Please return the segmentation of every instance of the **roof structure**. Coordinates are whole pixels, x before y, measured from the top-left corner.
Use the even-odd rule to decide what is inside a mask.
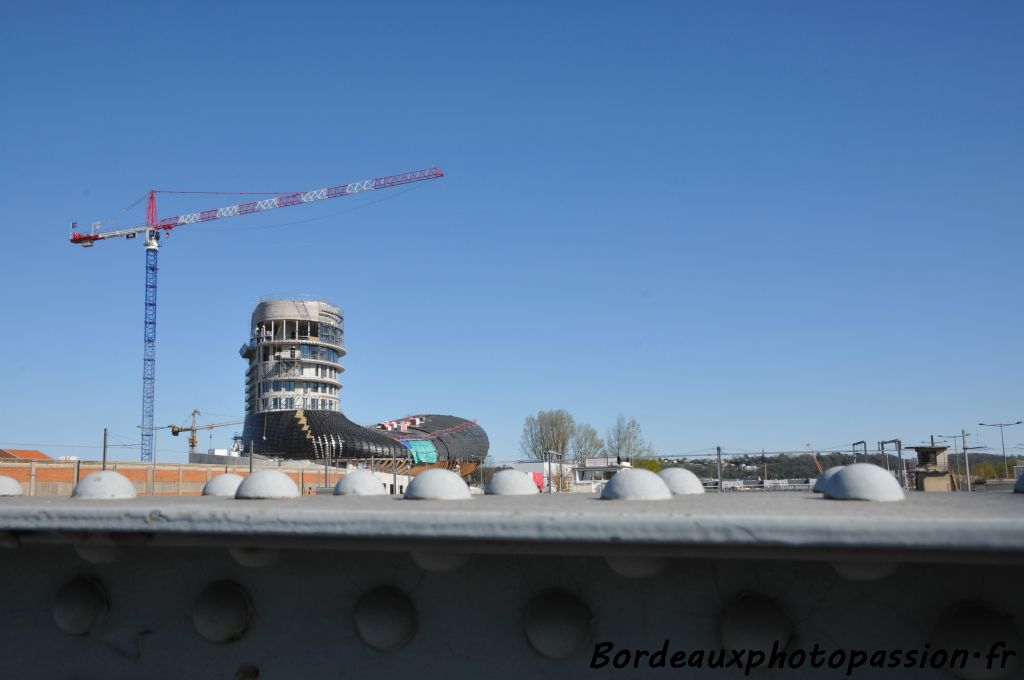
[[[52,460],[52,457],[40,451],[36,450],[4,449],[0,449],[0,459],[44,460]]]

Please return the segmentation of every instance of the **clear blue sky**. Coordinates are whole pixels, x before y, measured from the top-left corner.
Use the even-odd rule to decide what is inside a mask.
[[[195,407],[215,421],[243,415],[244,361],[236,354],[259,296],[318,295],[344,307],[348,351],[341,404],[350,417],[363,424],[415,412],[443,412],[478,419],[490,434],[495,459],[515,458],[523,417],[540,409],[564,408],[603,431],[619,413],[636,417],[659,452],[827,447],[897,437],[912,442],[984,421],[1024,419],[1021,311],[1024,177],[1024,6],[1017,2],[694,2],[346,3],[6,3],[0,18],[0,242],[4,371],[0,441],[60,454],[97,455],[98,447],[105,424],[118,442],[137,446],[140,417],[143,263],[142,241],[110,241],[86,251],[67,244],[68,221],[129,225],[143,220],[142,208],[120,212],[151,188],[226,191],[300,190],[439,164],[447,177],[423,185],[180,229],[160,251],[156,424],[184,422]],[[161,216],[234,203],[230,196],[161,198]],[[162,432],[156,440],[160,460],[184,461],[186,442]],[[1024,441],[1024,426],[1007,432],[1010,445]],[[980,432],[982,443],[999,444],[997,431]],[[137,449],[115,449],[117,457],[137,459]],[[212,440],[226,446],[232,427]]]

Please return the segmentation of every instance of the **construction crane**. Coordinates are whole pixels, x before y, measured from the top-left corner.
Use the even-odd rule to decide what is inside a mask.
[[[170,425],[163,427],[154,428],[155,430],[160,429],[170,429],[173,436],[177,436],[183,432],[189,432],[189,453],[193,454],[197,453],[198,444],[197,431],[202,430],[211,430],[222,427],[242,424],[245,421],[232,421],[200,425],[195,424],[197,416],[201,415],[200,411],[194,410],[191,415],[192,421],[191,426]]]
[[[157,216],[156,193],[175,193],[151,189],[147,195],[146,225],[101,232],[98,223],[94,223],[90,233],[83,234],[76,231],[78,223],[72,222],[71,243],[89,248],[99,241],[115,238],[133,239],[144,234],[145,267],[144,332],[141,461],[153,462],[156,338],[157,282],[159,240],[162,234],[169,236],[173,229],[188,225],[303,204],[443,177],[443,172],[436,167],[334,186],[306,192],[297,192],[225,207],[161,219]]]

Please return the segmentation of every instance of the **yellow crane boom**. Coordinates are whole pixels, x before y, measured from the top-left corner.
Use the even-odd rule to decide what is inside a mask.
[[[177,436],[183,432],[189,432],[189,454],[197,453],[198,440],[196,432],[200,430],[211,430],[216,428],[242,424],[245,421],[231,421],[207,424],[196,425],[196,417],[201,415],[200,411],[194,410],[191,415],[193,423],[189,426],[171,425],[160,428],[153,429],[170,429],[173,436]]]

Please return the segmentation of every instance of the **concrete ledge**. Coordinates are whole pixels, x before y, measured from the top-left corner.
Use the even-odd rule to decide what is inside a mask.
[[[182,545],[226,544],[361,547],[388,550],[446,546],[481,552],[521,551],[554,554],[606,554],[620,550],[658,554],[800,559],[824,559],[851,555],[950,562],[1024,563],[1024,496],[1009,494],[912,495],[902,504],[883,504],[825,500],[810,494],[763,495],[713,494],[637,504],[601,502],[592,496],[554,494],[529,497],[478,496],[457,506],[440,501],[411,501],[390,497],[341,497],[311,496],[286,500],[239,501],[215,498],[142,498],[94,502],[67,499],[17,497],[0,499],[0,531],[15,532],[20,540],[71,541],[77,534],[103,532],[143,534],[156,543]]]

